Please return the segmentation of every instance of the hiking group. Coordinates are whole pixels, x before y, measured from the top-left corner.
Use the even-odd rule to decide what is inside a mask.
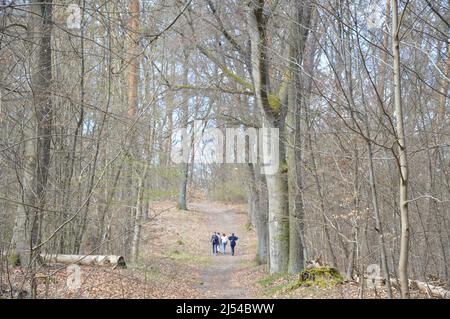
[[[230,244],[231,250],[231,255],[234,256],[235,250],[236,242],[238,239],[233,232],[231,236],[227,237],[225,233],[223,233],[221,237],[220,232],[214,232],[212,236],[210,241],[212,245],[213,254],[217,256],[219,252],[224,255],[226,254],[226,247],[229,240]]]

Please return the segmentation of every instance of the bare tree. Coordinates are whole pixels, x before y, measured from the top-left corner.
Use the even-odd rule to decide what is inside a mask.
[[[399,263],[399,273],[402,296],[404,298],[409,298],[408,266],[409,246],[409,240],[410,234],[408,210],[408,166],[406,140],[404,125],[404,118],[402,102],[401,80],[400,73],[400,41],[399,34],[401,24],[399,20],[398,4],[398,0],[392,0],[392,39],[393,61],[393,70],[394,98],[395,112],[394,116],[396,124],[396,128],[398,152],[398,160],[400,181],[399,182],[399,200],[401,219],[401,243]]]

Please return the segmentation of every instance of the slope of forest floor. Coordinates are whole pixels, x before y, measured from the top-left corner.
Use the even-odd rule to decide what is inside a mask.
[[[96,267],[82,266],[81,288],[74,291],[67,290],[68,271],[65,265],[46,267],[40,270],[38,291],[40,298],[223,298],[358,298],[360,294],[360,285],[355,282],[347,282],[334,285],[297,287],[298,276],[286,276],[268,275],[266,267],[255,264],[256,238],[254,230],[249,226],[245,205],[229,204],[217,202],[198,201],[189,205],[189,211],[178,211],[173,202],[163,202],[155,203],[149,220],[142,227],[140,262],[136,266],[129,263],[127,269],[113,269],[106,267]],[[235,256],[228,255],[212,256],[210,240],[211,234],[216,231],[230,235],[233,231],[239,237]],[[10,291],[10,282],[17,290],[26,276],[19,267],[9,269],[9,276],[4,276],[0,283],[0,296],[9,297],[15,293]],[[386,298],[386,292],[382,289],[365,289],[363,298]],[[427,296],[412,291],[412,298],[427,298]]]
[[[81,288],[73,291],[67,289],[68,274],[66,265],[53,265],[49,267],[42,267],[39,272],[38,296],[42,298],[250,298],[254,296],[251,290],[241,284],[239,273],[253,261],[256,241],[254,231],[246,228],[247,216],[244,205],[233,205],[215,202],[198,202],[189,205],[189,211],[176,210],[174,202],[160,202],[153,205],[149,220],[143,225],[141,233],[140,254],[139,264],[128,264],[126,269],[112,269],[107,267],[81,266]],[[19,266],[10,269],[0,280],[0,297],[18,296],[14,292],[22,290],[29,291],[25,279],[26,275]],[[228,235],[234,232],[239,237],[236,256],[230,256],[229,246],[227,255],[212,256],[210,240],[213,231],[219,231]],[[14,287],[12,292],[10,286]]]

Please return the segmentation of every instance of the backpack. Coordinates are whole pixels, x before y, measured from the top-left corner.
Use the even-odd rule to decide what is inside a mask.
[[[211,239],[212,243],[217,244],[219,243],[219,239],[217,235],[215,234],[213,234]]]

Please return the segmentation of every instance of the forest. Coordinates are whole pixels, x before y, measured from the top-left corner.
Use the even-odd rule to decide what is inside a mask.
[[[0,0],[0,298],[367,298],[450,298],[450,0]],[[218,253],[211,236],[217,232],[237,247],[232,256],[228,246]]]

